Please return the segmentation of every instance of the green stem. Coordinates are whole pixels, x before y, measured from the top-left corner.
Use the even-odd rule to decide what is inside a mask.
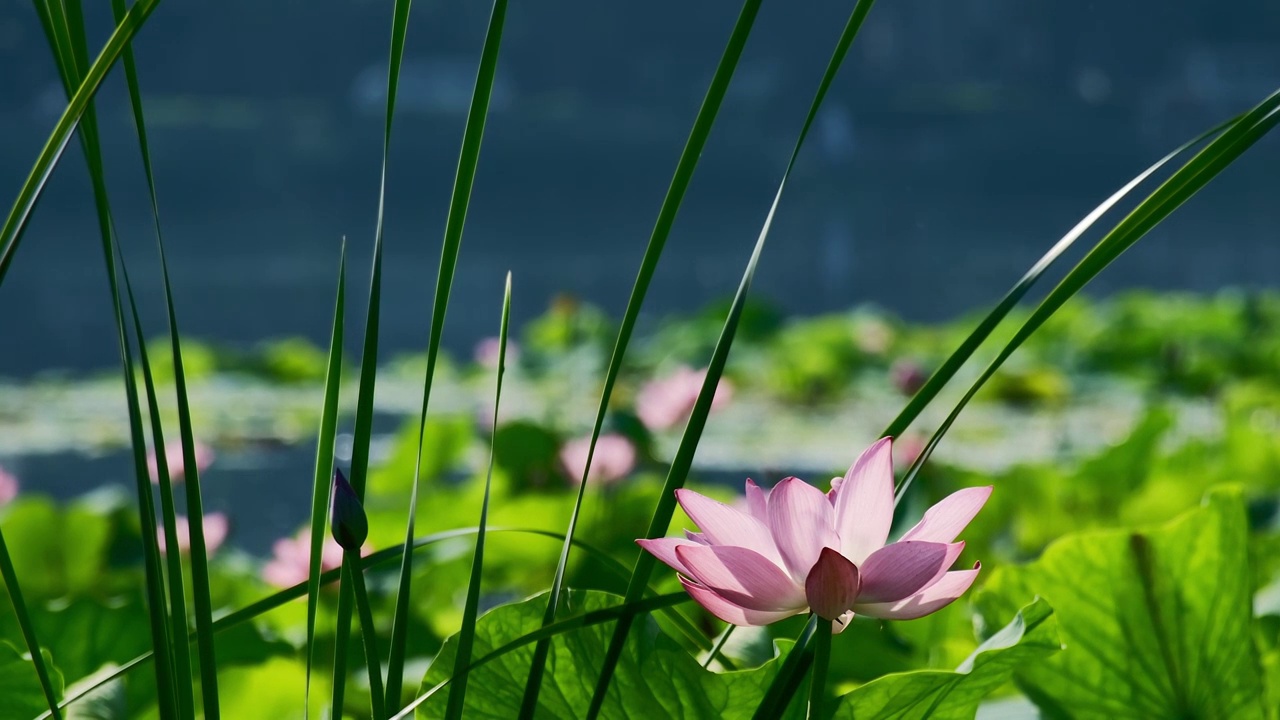
[[[716,642],[710,651],[703,665],[704,669],[709,669],[712,663],[720,653],[737,626],[733,625],[729,625]]]
[[[810,688],[808,711],[807,717],[811,720],[820,720],[824,717],[823,706],[832,638],[830,624],[820,620],[812,644],[814,658]]]
[[[771,720],[782,717],[804,678],[813,659],[813,654],[810,647],[820,621],[816,614],[811,614],[809,620],[794,645],[783,660],[781,666],[771,682],[761,702],[753,716],[753,720]],[[831,628],[825,627],[822,631],[829,634]]]
[[[378,651],[375,626],[362,570],[355,564],[358,560],[358,551],[344,551],[343,567],[343,578],[351,583],[355,605],[359,616],[370,686],[370,701],[372,717],[376,720],[383,720],[386,716],[384,701],[384,692],[381,674],[381,657]]]

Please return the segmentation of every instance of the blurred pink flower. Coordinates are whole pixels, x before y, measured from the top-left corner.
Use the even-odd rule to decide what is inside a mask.
[[[492,369],[497,367],[501,347],[500,338],[496,337],[488,337],[479,341],[474,348],[474,359],[481,366]],[[506,365],[510,367],[516,363],[520,355],[520,347],[515,341],[508,339],[506,351]]]
[[[273,546],[273,558],[264,566],[262,575],[265,581],[275,586],[285,588],[307,581],[309,575],[310,535],[309,529],[304,529],[296,537],[278,539]],[[341,566],[343,555],[342,547],[327,533],[321,551],[321,572],[335,569]],[[361,550],[361,555],[367,555],[371,547],[366,543]]]
[[[892,385],[901,393],[906,396],[914,396],[924,385],[930,376],[919,363],[908,359],[900,359],[894,362],[890,370],[890,377]]]
[[[633,470],[636,462],[637,450],[631,440],[619,434],[608,433],[599,437],[588,477],[589,481],[610,484],[619,481]],[[565,442],[560,453],[560,460],[564,469],[572,481],[576,483],[581,481],[587,461],[587,457],[590,446],[590,435]]]
[[[882,356],[888,351],[894,339],[894,330],[882,320],[872,318],[858,324],[854,331],[853,341],[856,347],[863,353],[873,356]]]
[[[12,501],[19,494],[20,484],[17,478],[0,466],[0,507]]]
[[[976,579],[980,565],[968,570],[948,571],[965,545],[954,540],[984,505],[992,490],[991,486],[962,489],[930,508],[919,523],[895,542],[885,545],[894,514],[891,442],[886,437],[862,454],[831,492],[825,493],[795,477],[785,479],[768,493],[747,480],[746,513],[682,488],[676,492],[680,504],[702,531],[682,538],[638,539],[638,544],[681,574],[680,580],[693,599],[722,620],[735,625],[763,626],[809,610],[832,623],[832,632],[842,632],[856,612],[874,618],[915,619],[940,609],[961,596]]]
[[[910,434],[902,436],[893,446],[893,456],[895,466],[902,468],[910,467],[925,449],[928,441],[924,436],[917,434]]]
[[[171,482],[181,482],[185,476],[185,467],[181,440],[173,440],[165,444],[165,456]],[[194,449],[197,471],[201,473],[213,462],[215,455],[211,447],[197,440],[194,444]],[[148,455],[148,472],[153,483],[158,483],[158,468],[155,448],[150,448]]]
[[[706,369],[696,370],[687,366],[682,366],[668,376],[650,381],[643,386],[637,395],[635,405],[637,415],[650,430],[662,430],[672,427],[688,417],[694,406],[706,375]],[[721,407],[732,398],[734,388],[728,380],[722,377],[715,392],[712,402],[712,409]]]
[[[225,540],[228,533],[229,525],[227,516],[222,513],[209,513],[204,516],[203,529],[207,556],[212,556]],[[181,555],[190,553],[190,522],[188,516],[178,515],[176,519],[176,537]],[[160,552],[166,552],[166,541],[163,528],[157,527],[157,535]]]

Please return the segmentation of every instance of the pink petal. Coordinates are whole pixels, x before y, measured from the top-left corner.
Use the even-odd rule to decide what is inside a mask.
[[[860,581],[857,567],[831,548],[823,548],[817,561],[806,579],[806,595],[811,609],[820,617],[827,620],[837,620],[851,609],[858,597]]]
[[[767,505],[769,493],[759,487],[751,478],[746,479],[745,494],[749,512],[752,516],[764,523],[768,523],[768,516]]]
[[[885,545],[892,522],[894,509],[893,494],[894,490],[891,439],[886,437],[876,442],[857,459],[846,475],[838,490],[836,504],[835,527],[840,538],[840,550],[845,557],[859,566],[874,551]]]
[[[991,486],[966,488],[951,494],[927,510],[919,522],[902,536],[903,541],[911,540],[948,543],[953,542],[963,529],[967,526],[986,503],[993,489]]]
[[[949,568],[964,546],[961,542],[953,545],[912,541],[891,544],[871,554],[860,567],[862,582],[860,601],[868,603],[881,603],[898,601],[927,587]]]
[[[832,629],[831,631],[833,635],[842,633],[848,626],[855,615],[854,610],[849,610],[832,621]]]
[[[641,539],[635,540],[641,547],[678,572],[687,575],[691,575],[690,571],[680,562],[675,551],[678,546],[685,545],[706,545],[691,540],[680,538]]]
[[[223,543],[227,536],[229,528],[228,518],[225,514],[216,512],[204,515],[203,530],[207,555],[212,555]]]
[[[675,494],[684,510],[699,527],[707,544],[749,548],[771,560],[780,560],[768,529],[760,520],[739,510],[686,489],[678,489]]]
[[[795,612],[807,606],[803,590],[787,576],[785,572],[763,555],[745,548],[730,546],[699,546],[691,544],[676,546],[675,552],[678,559],[689,571],[689,577],[731,603],[749,610]]]
[[[772,491],[769,501],[769,528],[779,552],[793,578],[800,582],[808,576],[824,547],[834,546],[837,541],[833,528],[833,511],[825,493],[797,478],[791,477],[783,480]]]
[[[730,624],[742,626],[761,626],[773,623],[796,614],[803,610],[771,612],[751,610],[734,604],[707,588],[681,577],[680,581],[692,598],[713,615]]]
[[[919,618],[934,612],[946,606],[965,593],[975,580],[980,570],[980,564],[976,564],[972,570],[954,571],[946,573],[939,581],[919,592],[896,602],[860,604],[855,606],[854,612],[877,618],[905,620]]]

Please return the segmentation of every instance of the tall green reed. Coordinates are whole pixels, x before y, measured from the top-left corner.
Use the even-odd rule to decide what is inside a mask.
[[[45,185],[77,126],[89,168],[119,339],[130,419],[157,683],[162,714],[194,717],[188,628],[180,567],[170,561],[168,587],[156,543],[160,531],[174,548],[175,510],[166,472],[161,471],[161,525],[156,526],[154,500],[144,468],[146,441],[135,365],[117,274],[123,275],[138,343],[143,329],[123,265],[111,217],[92,98],[112,64],[123,55],[133,112],[148,183],[161,258],[175,367],[184,460],[188,473],[194,473],[194,448],[177,328],[135,66],[127,45],[159,1],[140,0],[126,12],[121,0],[112,0],[118,26],[95,62],[89,63],[80,4],[45,0],[35,3],[70,100],[0,231],[0,283],[4,279]],[[958,402],[909,471],[897,495],[905,493],[922,464],[976,392],[1029,336],[1100,272],[1273,128],[1280,117],[1279,93],[1232,122],[1119,222],[1038,306]],[[665,533],[674,509],[673,490],[684,483],[729,352],[745,299],[790,172],[827,91],[873,1],[861,0],[854,8],[813,101],[712,356],[709,370],[649,525],[650,538]],[[610,361],[592,435],[588,466],[644,296],[760,3],[747,0],[695,124],[649,241]],[[421,467],[423,436],[433,377],[496,68],[507,3],[496,0],[483,50],[454,184],[433,307],[416,468]],[[410,3],[398,0],[394,10],[381,187],[356,423],[352,484],[362,491],[367,465],[376,369],[386,171],[397,80],[404,47]],[[1087,216],[1022,277],[886,429],[886,435],[904,431],[1049,267],[1124,197],[1186,149],[1185,145],[1141,174]],[[419,481],[415,470],[405,544],[392,553],[350,562],[347,572],[356,580],[374,561],[402,558],[385,698],[374,698],[374,715],[398,710],[403,676],[412,552]],[[644,554],[632,570],[624,602],[591,620],[617,623],[589,712],[598,715],[623,643],[636,617],[666,606],[672,596],[644,599],[654,561]],[[555,571],[542,628],[519,639],[520,644],[537,643],[525,693],[521,716],[534,714],[550,638],[586,620],[555,621],[571,546],[582,546],[574,537],[586,483],[584,476]],[[214,622],[209,605],[205,548],[193,538],[196,631],[206,717],[218,713],[212,634],[254,615],[241,612]],[[318,558],[324,522],[315,515],[321,480],[317,479],[313,495],[311,573],[307,581],[250,606],[263,611],[305,593],[308,597],[308,687],[314,651],[316,602],[320,585],[336,578],[340,572],[320,573]],[[341,270],[315,475],[328,474],[336,423],[345,270]],[[785,707],[814,662],[810,628],[792,650],[760,710],[764,715]],[[0,565],[54,718],[60,712],[1,537]],[[483,515],[461,635],[474,636],[484,529]],[[162,445],[157,396],[144,348],[138,347],[154,446]],[[452,679],[451,714],[459,713],[465,698],[465,675],[480,663],[515,648],[499,649],[477,662],[461,662]],[[334,680],[335,713],[341,710],[345,652],[339,652]],[[187,502],[195,536],[201,522],[198,480]],[[344,589],[340,595],[339,644],[350,626],[350,598],[343,626]],[[367,641],[375,630],[370,616],[361,621]],[[368,654],[369,671],[377,672],[376,654]],[[439,686],[399,713],[402,717]],[[510,293],[504,302],[504,339]]]

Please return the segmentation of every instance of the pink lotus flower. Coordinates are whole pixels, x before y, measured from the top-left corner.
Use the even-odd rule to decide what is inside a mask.
[[[929,373],[918,363],[912,360],[900,359],[890,367],[890,376],[892,385],[902,394],[909,397],[914,395],[925,385],[929,378]]]
[[[681,574],[680,580],[693,599],[722,620],[735,625],[762,626],[809,610],[832,623],[833,632],[841,632],[855,614],[887,619],[915,619],[940,609],[961,596],[976,579],[980,565],[968,570],[948,571],[965,545],[954,540],[984,505],[992,487],[961,489],[928,510],[921,521],[896,542],[885,545],[894,512],[891,441],[885,437],[862,454],[843,478],[836,478],[829,494],[791,476],[767,493],[749,479],[746,484],[747,513],[687,490],[677,490],[678,501],[702,531],[682,538],[638,539],[638,544]]]
[[[171,482],[181,482],[185,475],[185,467],[181,440],[173,440],[165,444],[165,458]],[[197,472],[201,473],[214,461],[214,452],[211,447],[196,440],[194,448]],[[150,448],[148,455],[148,472],[153,483],[158,483],[158,463],[155,448]]]
[[[14,499],[19,494],[20,484],[17,478],[0,466],[0,506],[6,505]]]
[[[228,533],[229,525],[227,516],[222,513],[209,513],[204,516],[203,528],[207,556],[212,556],[225,540]],[[176,519],[176,536],[180,554],[190,554],[190,522],[187,516],[177,515]],[[157,527],[157,535],[159,548],[162,553],[166,551],[166,542],[164,529]]]
[[[474,360],[483,367],[493,369],[497,368],[501,346],[500,337],[488,337],[479,341],[474,348]],[[518,343],[509,339],[506,348],[506,365],[510,367],[516,363],[520,355],[520,348]]]
[[[636,397],[635,407],[637,415],[646,426],[653,430],[667,429],[684,420],[692,412],[706,375],[706,369],[697,370],[684,365],[664,378],[653,380],[643,386]],[[719,408],[729,401],[733,394],[733,386],[728,380],[721,378],[712,401],[712,408]]]
[[[278,587],[285,588],[307,581],[310,568],[310,531],[305,529],[293,538],[283,538],[276,541],[273,547],[273,558],[264,566],[263,577],[267,582]],[[343,550],[331,536],[326,535],[322,546],[321,563],[322,572],[340,567],[343,557]],[[367,547],[361,551],[363,555],[367,552]]]
[[[631,473],[636,463],[637,450],[631,440],[619,434],[607,433],[599,437],[587,481],[593,482],[614,483]],[[560,454],[560,461],[569,478],[576,483],[581,481],[586,464],[590,443],[590,435],[568,441],[562,448]]]

